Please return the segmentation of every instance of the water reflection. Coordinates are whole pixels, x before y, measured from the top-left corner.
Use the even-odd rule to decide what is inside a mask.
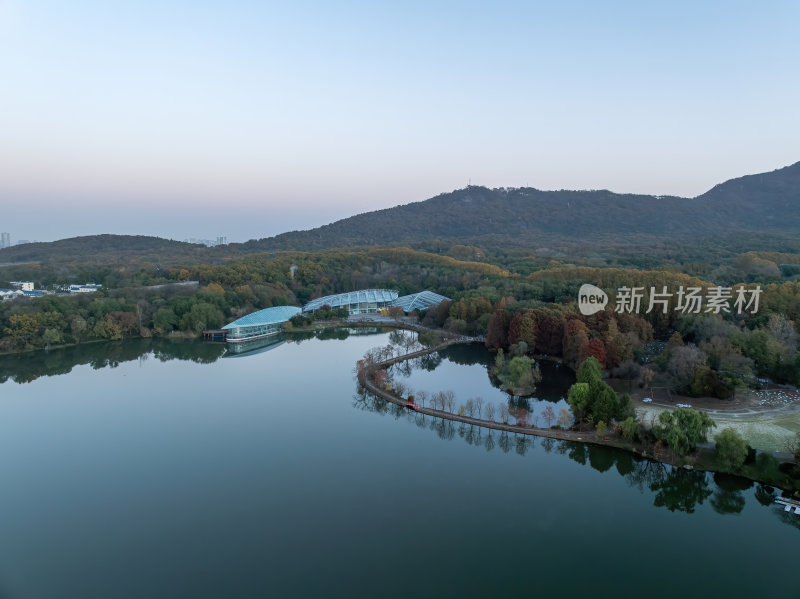
[[[76,366],[89,365],[94,369],[113,368],[125,362],[154,358],[163,362],[171,360],[184,360],[204,364],[213,363],[221,357],[226,349],[224,344],[195,342],[185,340],[155,339],[132,339],[121,341],[84,344],[63,348],[8,355],[0,357],[0,383],[11,381],[18,383],[29,383],[41,377],[69,374]]]
[[[463,408],[465,415],[511,423],[525,427],[571,426],[573,418],[565,397],[570,386],[574,381],[574,372],[552,361],[540,361],[539,367],[543,377],[537,388],[535,397],[519,397],[511,395],[497,387],[489,374],[494,362],[490,354],[483,346],[475,344],[461,344],[392,365],[388,370],[394,381],[399,382],[406,395],[414,395],[423,402],[441,392],[453,391],[455,398],[455,412]],[[402,339],[393,340],[400,349],[400,353],[404,353]]]
[[[174,339],[164,338],[135,339],[83,344],[61,348],[0,356],[0,384],[10,381],[18,383],[29,383],[41,377],[69,374],[75,367],[88,365],[95,369],[114,368],[123,363],[137,360],[142,361],[153,358],[160,361],[181,360],[209,365],[223,357],[242,357],[255,355],[275,348],[287,341],[298,343],[309,339],[332,340],[342,340],[355,335],[373,335],[386,331],[377,327],[354,327],[348,328],[324,329],[312,332],[294,333],[267,338],[239,344],[229,344],[178,338]]]
[[[276,348],[284,344],[285,340],[280,337],[268,337],[270,338],[247,341],[238,343],[229,343],[223,357],[232,358],[238,358],[263,353]]]
[[[571,369],[551,360],[538,360],[538,364],[542,374],[542,379],[536,386],[535,399],[555,401],[565,396],[565,392],[575,381],[575,374]],[[479,365],[485,367],[488,378],[489,370],[493,365],[493,356],[483,346],[476,344],[463,344],[450,346],[437,353],[438,364],[445,360],[463,366],[472,366]]]
[[[345,340],[352,336],[366,336],[384,333],[388,330],[381,327],[331,327],[310,331],[293,331],[282,335],[282,338],[293,343],[300,343],[305,340],[316,339],[324,341],[329,340]]]
[[[352,400],[355,408],[409,422],[415,426],[430,431],[442,440],[460,439],[478,451],[494,452],[498,448],[502,453],[526,456],[540,448],[547,454],[559,454],[576,463],[611,476],[615,472],[631,486],[652,499],[652,505],[677,513],[692,514],[704,507],[720,514],[737,515],[742,512],[751,492],[758,505],[764,506],[786,524],[800,530],[800,516],[786,512],[772,503],[778,494],[775,489],[766,485],[755,485],[741,478],[679,469],[610,448],[497,431],[477,426],[453,422],[407,410],[357,388]],[[67,374],[76,366],[88,365],[95,369],[115,367],[125,362],[154,359],[161,361],[184,360],[204,364],[218,361],[229,350],[227,345],[185,340],[155,339],[138,339],[109,343],[88,344],[61,349],[0,357],[0,381],[28,382],[44,376]],[[443,356],[456,355],[460,367],[480,365],[480,348],[456,346],[433,356],[433,360],[443,361]],[[509,409],[517,419],[539,402],[534,399],[507,398]],[[240,356],[255,355],[284,342],[276,337]],[[298,343],[307,338],[329,338],[328,331],[288,336],[288,340]],[[361,328],[343,330],[347,335],[368,334]],[[422,366],[425,362],[419,358],[412,366]],[[484,371],[481,380],[488,381]]]
[[[652,496],[654,506],[673,512],[694,514],[700,506],[707,505],[716,513],[724,515],[735,515],[742,512],[747,502],[746,492],[753,488],[753,496],[760,505],[770,507],[783,522],[800,529],[800,517],[773,507],[778,492],[775,488],[732,475],[689,470],[646,459],[631,453],[608,447],[499,431],[475,425],[459,423],[412,411],[361,390],[354,397],[354,406],[359,409],[393,416],[434,432],[438,438],[445,440],[461,439],[467,444],[490,452],[497,448],[506,453],[514,452],[523,457],[540,446],[547,453],[557,453],[580,465],[586,465],[599,472],[606,473],[615,472],[626,480],[629,486]]]

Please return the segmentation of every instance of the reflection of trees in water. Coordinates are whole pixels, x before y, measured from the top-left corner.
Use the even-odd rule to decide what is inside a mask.
[[[304,341],[312,339],[316,337],[316,333],[313,331],[308,331],[294,332],[285,334],[286,342],[293,343],[298,344],[298,345]]]
[[[442,356],[457,364],[469,366],[478,364],[488,366],[492,361],[491,356],[484,346],[477,344],[460,344],[450,346],[441,350]]]
[[[772,506],[776,495],[775,489],[764,484],[756,485],[747,479],[718,473],[711,477],[705,472],[685,469],[650,460],[611,447],[510,433],[464,423],[457,424],[452,421],[418,413],[388,402],[360,389],[354,396],[354,407],[378,413],[390,412],[398,418],[406,418],[420,428],[427,428],[445,440],[462,439],[469,445],[491,451],[497,446],[506,454],[513,450],[523,457],[539,443],[546,453],[556,452],[582,465],[587,465],[602,473],[614,471],[642,493],[653,493],[653,506],[663,507],[671,511],[691,514],[707,500],[714,511],[720,514],[739,514],[746,504],[745,491],[755,487],[754,495],[761,505]],[[776,508],[774,512],[780,517],[781,521],[800,529],[800,517]]]
[[[654,505],[658,507],[664,507],[671,511],[679,511],[689,513],[694,513],[696,506],[703,503],[713,492],[709,487],[706,472],[690,471],[678,468],[671,468],[662,480],[651,485],[650,489],[655,492]]]
[[[406,377],[410,377],[412,372],[413,368],[411,361],[407,360],[396,363],[390,367],[389,372],[394,375],[398,375]]]
[[[746,501],[742,492],[754,486],[753,481],[739,477],[716,472],[713,476],[716,488],[710,502],[713,508],[717,513],[724,514],[736,514],[741,512],[744,508]]]
[[[741,492],[754,486],[751,481],[730,475],[715,475],[713,490],[706,472],[690,471],[649,460],[609,447],[560,441],[558,447],[559,453],[565,454],[574,461],[584,465],[588,463],[596,471],[607,472],[615,465],[618,474],[624,477],[631,486],[640,490],[654,493],[654,506],[691,514],[711,496],[710,504],[715,511],[721,514],[733,514],[741,512],[747,501]],[[548,453],[556,442],[545,438],[541,443]],[[775,492],[762,485],[760,492],[762,499]]]
[[[389,334],[389,342],[393,345],[400,347],[408,353],[421,347],[418,341],[418,336],[416,332],[399,329],[393,329]]]
[[[509,408],[512,412],[516,410],[521,410],[527,412],[531,412],[531,405],[530,398],[524,397],[526,398],[514,397],[513,396],[509,398],[508,403]]]
[[[442,363],[443,359],[439,352],[432,352],[432,353],[424,355],[415,360],[416,365],[421,369],[428,371],[433,371]]]
[[[463,437],[466,442],[470,445],[475,445],[480,442],[480,427],[476,427],[472,425],[467,425]]]
[[[611,469],[615,464],[617,457],[617,451],[609,447],[593,446],[589,452],[589,463],[592,468],[600,472],[605,472]]]
[[[611,448],[600,446],[591,446],[590,465],[594,468],[604,472],[610,470],[615,464],[617,473],[625,478],[631,487],[638,488],[640,492],[650,491],[654,493],[654,506],[663,507],[669,510],[693,513],[697,505],[703,503],[712,493],[705,472],[689,471],[636,456],[627,452],[615,451]]]
[[[631,464],[626,464],[621,468],[627,473],[623,475],[630,486],[637,488],[643,493],[645,489],[649,489],[651,485],[656,484],[662,480],[666,474],[667,466],[662,463],[635,457],[629,454]]]
[[[387,414],[390,405],[394,405],[380,397],[368,392],[359,385],[356,385],[356,391],[353,396],[353,407],[360,410],[382,414]]]
[[[563,445],[569,458],[578,463],[584,465],[587,463],[588,446],[582,443],[576,442],[564,442]],[[560,450],[559,453],[563,453]]]
[[[347,339],[350,335],[350,331],[345,328],[332,327],[323,329],[316,334],[316,338],[320,340],[343,340]]]
[[[92,369],[114,368],[123,363],[137,360],[144,361],[150,353],[159,361],[183,360],[206,364],[218,360],[225,351],[225,345],[183,340],[157,339],[131,339],[127,340],[85,344],[56,349],[4,356],[0,358],[0,382],[12,380],[18,383],[31,382],[43,376],[51,376],[67,374],[76,366],[89,365]]]
[[[504,453],[508,453],[512,447],[512,443],[510,438],[508,432],[504,431],[501,431],[498,442],[498,445]]]
[[[304,341],[312,339],[317,339],[322,341],[333,340],[344,340],[352,336],[366,336],[385,333],[387,329],[380,327],[327,327],[316,330],[304,331],[292,331],[283,334],[287,342],[299,344]]]
[[[531,413],[531,404],[529,398],[522,398],[511,396],[508,400],[507,405],[509,413],[515,420],[517,425],[522,426],[528,426]]]
[[[761,505],[770,505],[774,503],[777,494],[774,488],[767,486],[769,485],[759,484],[755,492],[755,497]]]
[[[456,429],[453,421],[437,418],[432,418],[429,425],[432,430],[436,431],[438,438],[445,440],[452,440],[456,435]]]
[[[717,513],[724,514],[738,514],[744,509],[746,502],[745,498],[740,491],[727,491],[719,488],[715,490],[710,502],[713,508]]]
[[[516,435],[515,444],[516,453],[522,456],[526,455],[530,448],[534,447],[533,440],[532,438],[525,435]]]

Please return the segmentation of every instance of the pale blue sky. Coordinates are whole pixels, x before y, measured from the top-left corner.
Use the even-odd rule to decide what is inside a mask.
[[[448,2],[358,3],[288,2],[0,0],[0,228],[14,237],[45,240],[101,232],[152,234],[176,238],[227,235],[231,241],[266,236],[294,228],[306,228],[370,209],[421,200],[468,184],[589,189],[695,196],[727,178],[774,169],[800,160],[800,34],[800,3],[794,1],[549,2]]]

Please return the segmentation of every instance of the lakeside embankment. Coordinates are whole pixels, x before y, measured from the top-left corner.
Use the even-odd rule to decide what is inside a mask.
[[[477,339],[462,337],[452,337],[436,345],[371,364],[365,364],[358,369],[357,376],[360,385],[371,393],[396,405],[410,409],[422,414],[471,425],[518,434],[552,438],[611,447],[632,453],[638,456],[674,466],[735,476],[761,483],[770,484],[791,492],[795,492],[791,486],[763,480],[746,472],[732,473],[714,466],[715,449],[707,447],[698,448],[693,455],[680,456],[664,449],[659,450],[655,445],[650,452],[643,445],[624,440],[615,432],[610,431],[602,435],[594,431],[576,431],[557,428],[542,428],[531,426],[520,426],[462,415],[423,406],[409,407],[408,399],[381,388],[374,381],[374,376],[377,371],[385,369],[397,363],[421,357],[457,344],[481,342]],[[408,328],[399,323],[395,322],[395,328]],[[793,461],[785,458],[780,460],[787,462]]]

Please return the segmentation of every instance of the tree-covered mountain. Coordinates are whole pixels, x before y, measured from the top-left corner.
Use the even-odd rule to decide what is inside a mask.
[[[617,254],[620,247],[676,247],[676,240],[697,245],[699,239],[705,256],[709,245],[728,248],[734,253],[750,251],[784,251],[800,229],[800,162],[772,172],[732,179],[695,198],[623,194],[602,190],[580,191],[543,191],[531,188],[489,188],[473,186],[440,195],[427,200],[361,214],[310,230],[288,232],[273,237],[214,248],[144,236],[100,235],[67,239],[49,243],[33,243],[0,250],[0,264],[31,262],[58,264],[76,262],[100,264],[140,261],[164,264],[215,263],[260,252],[279,250],[303,251],[364,246],[407,246],[440,252],[431,242],[464,243],[496,248],[571,248],[589,255],[601,250]]]
[[[102,262],[123,260],[128,257],[158,261],[159,255],[176,257],[192,255],[206,246],[181,242],[150,236],[140,236],[105,234],[98,235],[69,238],[51,242],[34,242],[0,249],[0,263],[43,262],[55,259],[65,262],[80,260],[92,262]]]
[[[476,241],[506,238],[517,244],[539,240],[542,235],[562,237],[589,237],[612,234],[665,237],[700,235],[746,231],[797,232],[800,228],[800,162],[769,173],[747,176],[725,182],[695,198],[622,194],[604,190],[580,191],[543,191],[531,188],[507,188],[491,189],[473,186],[440,195],[428,200],[361,214],[307,231],[296,231],[244,244],[242,249],[271,249],[311,250],[346,246],[411,244],[431,239],[453,239]]]

